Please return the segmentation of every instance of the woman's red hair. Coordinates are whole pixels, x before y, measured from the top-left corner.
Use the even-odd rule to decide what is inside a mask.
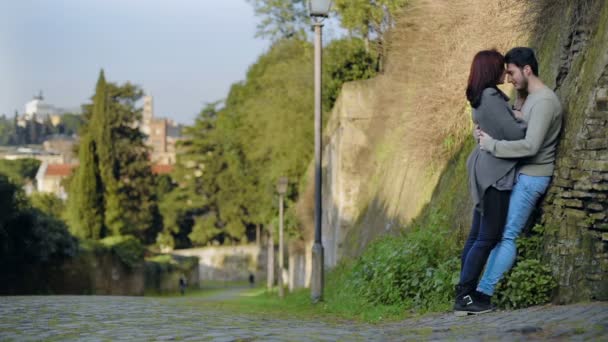
[[[466,93],[467,98],[473,108],[477,108],[481,102],[481,96],[484,89],[489,88],[495,88],[500,80],[504,72],[504,56],[494,49],[490,50],[483,50],[477,53],[474,58],[471,66]]]

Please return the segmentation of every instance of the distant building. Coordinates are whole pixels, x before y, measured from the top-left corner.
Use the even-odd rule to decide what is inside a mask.
[[[25,120],[31,120],[35,114],[38,119],[48,116],[59,115],[59,109],[54,106],[50,104],[45,103],[41,92],[38,96],[34,96],[32,100],[26,103],[25,108]]]
[[[156,165],[152,165],[152,173],[157,175],[170,174],[173,170],[173,165],[163,164],[154,164]]]
[[[143,101],[142,121],[140,125],[140,130],[147,135],[146,143],[151,149],[150,160],[155,164],[175,164],[176,160],[176,144],[182,137],[182,126],[177,124],[172,120],[164,118],[154,118],[153,98],[150,96],[144,96]]]
[[[76,139],[74,137],[66,135],[53,135],[43,142],[43,147],[46,152],[58,154],[62,157],[62,163],[73,164],[78,162],[77,156],[74,155],[74,147],[76,143]]]
[[[22,119],[26,121],[32,120],[34,116],[39,123],[43,123],[47,116],[51,121],[54,126],[58,125],[60,123],[62,115],[69,112],[72,113],[80,113],[80,109],[76,108],[68,110],[68,109],[61,108],[45,102],[43,96],[41,91],[38,95],[34,96],[33,99],[25,104],[25,113]]]
[[[62,186],[62,181],[69,176],[70,176],[73,170],[77,166],[74,164],[50,164],[46,162],[43,162],[38,170],[36,177],[36,189],[38,192],[51,193],[62,199],[67,199],[67,190]]]
[[[62,184],[64,179],[70,176],[78,164],[51,163],[43,162],[37,172],[35,179],[36,183],[35,190],[39,192],[52,193],[63,200],[67,199],[67,189],[64,188]],[[172,172],[174,166],[163,164],[157,164],[151,166],[152,173],[157,175],[168,174]],[[26,189],[28,194],[32,192]]]
[[[0,155],[3,159],[12,160],[30,158],[39,160],[44,163],[45,162],[55,164],[59,163],[63,163],[64,158],[61,154],[54,152],[46,151],[34,148],[24,147],[19,147],[19,148],[7,150]]]

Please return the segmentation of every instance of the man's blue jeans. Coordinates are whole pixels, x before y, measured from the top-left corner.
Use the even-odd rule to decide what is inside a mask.
[[[516,258],[516,247],[515,240],[519,236],[536,205],[538,200],[546,191],[552,177],[534,176],[529,176],[524,174],[520,174],[514,187],[511,194],[506,224],[501,241],[495,247],[492,251],[488,259],[484,273],[478,285],[477,290],[488,295],[493,295],[496,285],[513,265]]]

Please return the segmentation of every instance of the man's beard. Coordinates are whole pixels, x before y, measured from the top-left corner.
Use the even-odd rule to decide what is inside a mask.
[[[527,77],[522,75],[523,77],[519,85],[521,85],[518,87],[518,91],[523,91],[527,93],[528,92],[528,88],[529,82]]]

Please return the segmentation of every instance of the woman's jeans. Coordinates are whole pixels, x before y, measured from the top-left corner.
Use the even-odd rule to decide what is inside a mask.
[[[488,295],[493,295],[496,286],[503,276],[512,266],[516,258],[516,247],[515,240],[520,234],[526,224],[529,217],[536,205],[538,200],[546,191],[552,177],[534,176],[529,176],[524,174],[520,174],[511,194],[508,213],[507,220],[502,239],[498,245],[494,248],[489,257],[486,268],[481,280],[478,285],[477,290]]]
[[[490,186],[486,191],[483,197],[483,215],[474,209],[472,227],[464,247],[461,260],[461,270],[459,286],[463,295],[474,290],[490,253],[500,240],[502,236],[509,205],[509,200],[511,191],[500,191]]]

